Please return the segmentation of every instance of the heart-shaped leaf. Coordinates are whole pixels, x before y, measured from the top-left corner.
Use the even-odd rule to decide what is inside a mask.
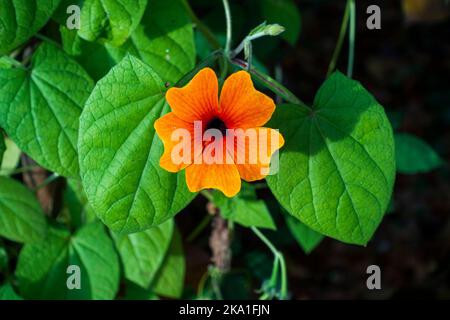
[[[147,0],[85,0],[81,12],[80,29],[78,33],[84,39],[90,41],[104,41],[110,43],[115,46],[119,46],[123,44],[139,23],[143,13],[147,4]]]
[[[29,39],[34,34],[45,25],[59,4],[60,0],[1,0],[0,5],[0,55],[7,53],[14,49]]]
[[[137,28],[123,46],[116,48],[112,46],[107,46],[108,51],[118,62],[128,53],[132,54],[151,66],[164,82],[169,82],[173,84],[194,67],[195,61],[195,49],[192,24],[186,11],[180,0],[174,0],[170,1],[162,0],[156,0],[151,2],[145,11],[141,24]]]
[[[78,120],[83,106],[93,87],[93,82],[84,69],[62,51],[52,45],[45,43],[38,48],[33,56],[31,70],[27,70],[20,68],[0,69],[0,126],[4,128],[10,138],[26,153],[43,166],[64,176],[78,177],[77,139],[78,131]]]
[[[390,201],[395,175],[395,165],[394,142],[392,129],[383,109],[373,97],[357,82],[349,79],[340,73],[334,73],[323,85],[316,96],[313,109],[309,111],[294,105],[279,106],[274,117],[268,127],[279,128],[287,143],[280,153],[279,173],[267,178],[269,186],[280,203],[287,209],[289,213],[316,231],[345,242],[360,244],[367,244],[379,224]]]
[[[157,74],[147,65],[132,56],[127,56],[98,82],[87,102],[80,119],[79,151],[81,176],[88,200],[99,218],[114,231],[128,233],[141,231],[166,221],[186,206],[196,196],[187,189],[184,173],[176,174],[170,173],[159,167],[159,160],[163,152],[163,145],[155,133],[154,121],[170,110],[164,99],[164,84]]]
[[[20,292],[26,299],[113,299],[118,289],[119,283],[119,260],[112,241],[101,222],[96,222],[85,226],[72,236],[66,229],[51,228],[47,239],[41,242],[25,245],[19,255],[16,273],[19,283]],[[69,289],[67,284],[71,275],[79,278],[82,286],[78,289]],[[68,269],[69,266],[75,266],[75,269]],[[79,272],[77,275],[73,272]]]

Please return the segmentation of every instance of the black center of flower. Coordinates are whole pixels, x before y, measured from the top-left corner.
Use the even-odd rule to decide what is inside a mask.
[[[208,122],[206,126],[206,130],[211,129],[215,129],[219,130],[224,136],[226,134],[226,130],[227,128],[225,124],[220,118],[216,117],[214,117]]]

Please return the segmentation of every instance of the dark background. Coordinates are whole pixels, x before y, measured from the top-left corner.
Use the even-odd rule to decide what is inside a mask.
[[[396,132],[409,132],[423,139],[437,151],[446,164],[430,173],[413,175],[397,175],[392,206],[367,247],[349,245],[327,238],[309,255],[305,254],[289,233],[269,190],[260,190],[259,196],[266,201],[277,223],[278,232],[265,232],[285,255],[288,270],[289,290],[293,299],[347,299],[450,298],[450,172],[448,164],[450,153],[450,79],[450,22],[447,9],[427,12],[415,17],[403,10],[402,1],[358,1],[354,77],[368,89],[385,108]],[[302,17],[300,38],[295,46],[274,38],[258,40],[253,52],[273,76],[275,66],[280,66],[283,74],[282,83],[304,101],[311,102],[318,88],[324,80],[337,39],[346,1],[304,1],[297,1]],[[254,291],[270,273],[272,265],[272,253],[248,230],[236,226],[232,247],[233,252],[232,269],[223,282],[222,289],[225,298],[254,298],[259,295]],[[184,242],[188,266],[186,298],[196,291],[199,280],[209,266],[211,253],[208,246],[210,228],[206,227],[194,240]],[[251,29],[264,20],[255,9],[255,1],[231,1],[234,20],[233,38],[237,43]],[[223,35],[225,26],[222,7],[213,1],[191,1],[194,10],[217,35]],[[185,240],[206,214],[206,201],[199,196],[183,213],[176,217]],[[379,4],[382,14],[382,30],[368,30],[366,26],[366,7],[372,4]],[[382,290],[368,290],[366,286],[366,267],[376,263],[382,270]],[[345,72],[347,65],[347,43],[346,39],[338,63],[338,69]]]

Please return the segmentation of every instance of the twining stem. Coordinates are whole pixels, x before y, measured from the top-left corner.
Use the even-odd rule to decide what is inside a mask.
[[[213,197],[211,193],[207,190],[201,190],[200,193],[202,195],[209,201],[211,202],[213,201]]]
[[[241,68],[247,70],[253,75],[260,81],[269,89],[276,94],[281,96],[284,100],[290,103],[296,104],[300,106],[310,112],[313,110],[303,102],[290,91],[275,80],[269,76],[257,70],[256,68],[252,67],[248,70],[248,63],[238,58],[234,58],[230,61]]]
[[[188,2],[188,0],[182,0],[182,4],[183,4],[192,21],[193,21],[200,32],[204,35],[206,39],[210,44],[212,46],[213,50],[217,50],[221,48],[221,46],[219,42],[211,31],[196,15],[192,9]]]
[[[335,69],[336,67],[337,61],[339,57],[341,51],[345,36],[347,32],[348,24],[349,17],[350,5],[351,0],[348,0],[345,9],[344,15],[342,21],[340,30],[337,43],[334,51],[328,68],[327,77],[328,78]]]
[[[232,58],[235,57],[244,49],[246,42],[250,42],[259,38],[265,35],[265,34],[261,32],[250,36],[246,36],[236,48],[231,52],[231,56]]]
[[[287,299],[287,277],[286,266],[283,254],[275,248],[275,247],[266,236],[255,227],[251,227],[252,231],[260,238],[272,252],[274,256],[275,261],[274,262],[274,271],[272,273],[271,281],[274,281],[273,277],[277,274],[274,272],[278,271],[278,266],[276,265],[278,262],[281,269],[281,274],[280,299]]]
[[[181,78],[178,82],[173,85],[175,87],[181,87],[188,83],[199,70],[207,66],[209,66],[213,63],[218,59],[222,57],[223,57],[223,51],[221,50],[217,50],[213,52],[212,52],[207,58],[198,64],[191,70]]]
[[[354,0],[350,0],[350,5],[349,3],[350,11],[349,33],[349,56],[348,61],[347,76],[352,79],[354,62],[355,49],[354,51],[355,45],[355,23],[356,17],[355,2]]]
[[[58,178],[61,177],[56,173],[54,173],[48,177],[40,184],[35,187],[35,190],[38,190],[48,185],[54,181]]]
[[[41,167],[37,165],[30,165],[28,166],[23,166],[21,167],[8,172],[8,175],[12,176],[13,175],[30,171],[34,171],[33,170]]]
[[[232,24],[231,13],[229,5],[228,0],[222,0],[224,8],[226,21],[226,39],[225,52],[227,56],[228,56],[230,52],[232,33]]]
[[[207,281],[209,277],[209,271],[207,270],[202,276],[200,280],[199,281],[197,291],[197,297],[201,297],[202,298],[204,293],[204,289]]]
[[[223,80],[224,76],[228,69],[227,65],[229,60],[233,64],[249,72],[253,75],[266,87],[277,95],[281,96],[287,102],[298,105],[302,108],[311,113],[312,109],[303,102],[285,87],[266,74],[260,72],[246,62],[235,57],[231,58],[229,53],[231,42],[231,17],[228,2],[227,0],[223,0],[227,22],[227,45],[225,49],[225,53],[219,49],[220,45],[214,35],[207,26],[202,23],[193,11],[187,0],[181,0],[192,19],[192,20],[214,48],[218,49],[209,56],[204,62],[199,64],[190,72],[183,77],[175,86],[179,87],[188,82],[196,72],[204,66],[209,64],[219,57],[224,58],[220,60],[222,73],[220,78]],[[213,60],[209,60],[210,57]]]
[[[39,33],[37,33],[36,35],[35,33],[35,37],[39,39],[43,42],[47,42],[52,44],[56,46],[57,47],[61,48],[61,44],[60,44],[56,41],[46,36]]]

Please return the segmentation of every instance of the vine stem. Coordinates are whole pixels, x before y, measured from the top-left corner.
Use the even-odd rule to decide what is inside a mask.
[[[285,101],[298,105],[303,108],[308,112],[312,112],[312,109],[308,106],[285,87],[269,76],[259,71],[253,67],[248,68],[248,63],[238,58],[234,58],[230,60],[234,65],[238,66],[243,69],[247,70],[266,86],[269,89],[277,95],[281,96]]]
[[[8,172],[9,177],[10,176],[25,172],[32,171],[35,169],[40,168],[40,166],[36,165],[31,165],[27,166],[23,166],[21,167]]]
[[[224,52],[220,49],[220,45],[216,38],[207,26],[202,23],[190,6],[187,0],[182,0],[182,2],[193,22],[197,25],[198,29],[206,38],[216,51],[211,54],[209,58],[208,58],[187,74],[173,86],[179,87],[187,83],[198,70],[204,66],[220,57],[221,67],[221,79],[225,77],[228,67],[228,61],[242,69],[246,70],[256,77],[260,81],[270,90],[281,97],[287,102],[298,105],[308,112],[312,112],[312,109],[286,88],[268,75],[260,72],[246,62],[235,57],[230,57],[231,53],[226,51]],[[232,29],[231,24],[231,17],[228,0],[223,0],[227,24],[227,39],[228,51],[230,50]]]
[[[232,24],[231,13],[229,5],[228,0],[222,0],[224,8],[226,21],[226,39],[225,52],[228,58],[230,52],[232,33]]]
[[[175,87],[181,87],[188,83],[199,70],[205,67],[210,65],[220,58],[223,57],[223,51],[221,50],[217,50],[213,52],[207,57],[207,58],[198,64],[191,70],[181,78],[178,82],[173,85]]]
[[[57,173],[54,173],[48,177],[41,183],[35,187],[35,191],[40,189],[48,185],[60,177]]]
[[[349,56],[348,60],[347,77],[352,78],[353,73],[355,49],[355,22],[356,18],[355,1],[353,0],[349,0],[350,15],[349,28]]]
[[[236,48],[231,52],[231,56],[232,58],[237,56],[244,48],[246,42],[250,42],[264,36],[264,33],[260,32],[250,36],[246,36]]]
[[[337,61],[339,57],[341,51],[345,36],[347,32],[349,16],[350,6],[350,1],[352,0],[347,0],[347,1],[344,14],[342,21],[338,38],[336,46],[334,51],[328,68],[327,77],[328,78],[335,69],[336,67]]]
[[[265,245],[271,250],[273,254],[275,259],[274,264],[274,269],[279,267],[275,265],[277,264],[278,262],[281,270],[281,289],[280,287],[281,294],[280,298],[282,299],[286,299],[287,297],[287,277],[286,266],[283,254],[275,248],[275,247],[265,235],[255,227],[251,227],[252,230]],[[272,278],[274,277],[274,273],[272,273]]]

